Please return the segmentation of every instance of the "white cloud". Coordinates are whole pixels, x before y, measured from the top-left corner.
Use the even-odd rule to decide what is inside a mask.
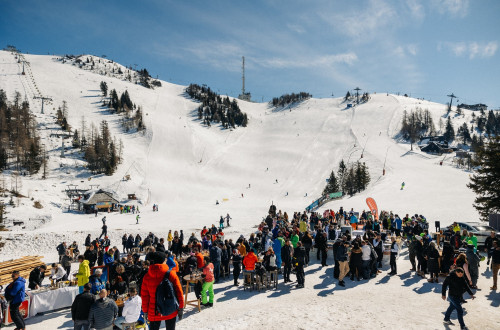
[[[344,12],[331,15],[328,13],[321,13],[319,14],[323,19],[334,27],[338,32],[354,38],[360,38],[369,40],[380,33],[385,27],[394,28],[394,27],[398,21],[397,11],[384,1],[380,0],[371,0],[368,6],[359,10],[348,12]]]
[[[358,60],[357,54],[351,52],[349,53],[338,54],[330,55],[322,55],[313,57],[301,58],[278,58],[262,59],[255,62],[264,67],[273,68],[301,68],[324,67],[331,67],[338,63],[344,64],[351,65]]]
[[[306,32],[304,28],[302,26],[295,24],[287,24],[287,27],[292,31],[297,33],[302,34]]]
[[[491,41],[487,43],[473,42],[446,42],[438,44],[438,50],[440,51],[446,49],[450,50],[455,56],[459,57],[463,56],[467,56],[471,59],[480,58],[487,58],[491,57],[495,55],[498,48],[498,44],[497,41]]]
[[[432,5],[439,13],[444,14],[450,14],[454,17],[461,17],[461,18],[465,17],[468,13],[469,4],[469,0],[432,0]]]
[[[412,16],[419,21],[422,21],[425,17],[425,13],[424,8],[420,1],[421,0],[406,0],[406,3],[409,9]]]
[[[415,44],[411,44],[407,46],[407,51],[410,55],[415,56],[417,55],[418,48],[417,47]]]
[[[398,56],[400,57],[404,57],[408,55],[415,56],[417,55],[418,49],[417,45],[413,44],[408,44],[410,45],[398,46],[394,49],[394,53]]]

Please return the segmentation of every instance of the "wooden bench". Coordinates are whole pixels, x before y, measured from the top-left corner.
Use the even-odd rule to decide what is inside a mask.
[[[255,272],[251,272],[249,271],[243,270],[243,278],[244,280],[243,287],[245,291],[248,288],[251,292],[255,287],[256,289],[256,276]]]

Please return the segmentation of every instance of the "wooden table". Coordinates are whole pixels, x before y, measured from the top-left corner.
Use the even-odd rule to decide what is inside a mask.
[[[197,307],[199,312],[201,312],[201,303],[200,299],[190,300],[188,300],[188,294],[190,290],[190,286],[191,284],[195,285],[197,283],[202,280],[201,274],[197,274],[195,275],[186,275],[182,278],[186,281],[185,296],[185,305],[194,306],[192,307]]]

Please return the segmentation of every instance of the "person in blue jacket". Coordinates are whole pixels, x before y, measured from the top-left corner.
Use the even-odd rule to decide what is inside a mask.
[[[276,265],[279,273],[281,273],[282,260],[281,255],[281,251],[282,245],[281,247],[281,242],[277,237],[273,239],[273,242],[272,247],[275,253],[276,259]]]
[[[395,232],[396,236],[401,236],[402,222],[401,218],[396,214],[395,219],[393,224],[395,228]]]
[[[113,249],[110,250],[104,253],[103,260],[105,266],[110,266],[114,261],[113,253]]]
[[[25,299],[25,290],[26,280],[22,277],[20,277],[19,271],[13,271],[12,276],[13,281],[8,285],[5,291],[5,295],[6,299],[10,302],[10,315],[12,320],[15,324],[17,329],[24,329],[25,327],[24,319],[20,313],[19,308],[21,304]]]

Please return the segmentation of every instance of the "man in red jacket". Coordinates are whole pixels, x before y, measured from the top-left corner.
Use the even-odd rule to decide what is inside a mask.
[[[150,323],[150,330],[158,330],[160,327],[162,319],[165,321],[166,330],[175,329],[176,318],[179,314],[179,319],[183,318],[182,317],[184,305],[184,300],[182,287],[176,272],[173,270],[170,272],[169,279],[172,283],[179,303],[179,310],[175,311],[169,315],[165,316],[157,314],[155,309],[156,301],[156,290],[158,286],[162,281],[169,268],[166,263],[166,255],[160,252],[156,252],[152,260],[153,264],[149,268],[148,273],[144,276],[141,288],[142,308],[145,314],[145,319],[149,319]]]

